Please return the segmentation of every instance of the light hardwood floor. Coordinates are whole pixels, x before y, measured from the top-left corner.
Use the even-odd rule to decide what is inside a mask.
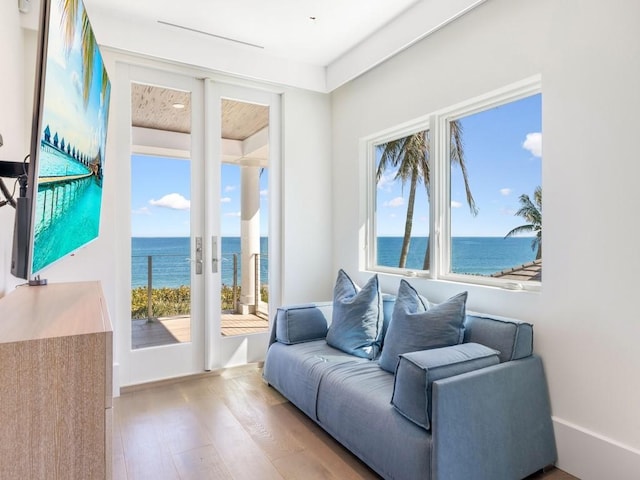
[[[300,479],[315,480],[379,479],[379,477],[273,389],[262,382],[260,369],[255,365],[226,370],[220,375],[209,375],[130,391],[114,399],[113,468],[115,480],[213,479],[264,480]],[[533,475],[529,480],[576,480],[572,476],[554,468],[550,472]]]
[[[190,330],[191,320],[189,315],[178,315],[169,317],[160,317],[150,322],[145,319],[132,319],[132,348],[134,349],[178,343],[190,341]],[[262,314],[233,314],[221,314],[221,332],[223,336],[244,335],[266,332],[268,328],[268,318]]]

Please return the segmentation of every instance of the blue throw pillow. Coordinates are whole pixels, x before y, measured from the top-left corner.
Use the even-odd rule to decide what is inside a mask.
[[[423,297],[405,280],[401,280],[391,321],[385,337],[384,346],[379,361],[379,367],[394,374],[401,354],[416,351],[455,345],[461,343],[464,335],[464,326],[467,292],[461,293],[440,304],[432,305]]]
[[[378,356],[380,349],[383,314],[382,296],[376,274],[360,289],[343,270],[339,270],[334,290],[332,321],[327,333],[326,340],[329,345],[350,354],[363,358],[374,359]]]

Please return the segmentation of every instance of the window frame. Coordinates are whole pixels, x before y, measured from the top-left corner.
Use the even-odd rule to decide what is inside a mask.
[[[451,224],[450,189],[451,173],[449,150],[450,122],[531,96],[542,93],[541,75],[536,75],[524,80],[428,114],[361,139],[360,144],[360,154],[365,171],[364,180],[366,184],[364,190],[366,197],[364,201],[366,216],[364,235],[364,253],[360,265],[368,271],[400,275],[407,277],[416,277],[504,288],[510,290],[520,290],[537,291],[541,289],[542,281],[516,281],[485,276],[451,273]],[[430,130],[432,167],[431,194],[429,201],[429,240],[432,244],[429,271],[377,265],[377,185],[375,177],[376,165],[376,146],[414,133],[422,130]]]

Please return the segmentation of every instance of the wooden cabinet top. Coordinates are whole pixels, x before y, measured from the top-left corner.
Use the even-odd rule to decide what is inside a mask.
[[[0,344],[15,342],[73,335],[79,335],[112,331],[112,327],[108,316],[100,282],[55,283],[44,286],[21,286],[0,299]]]

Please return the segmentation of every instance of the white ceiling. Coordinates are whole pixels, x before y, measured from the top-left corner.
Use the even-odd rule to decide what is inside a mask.
[[[88,0],[84,0],[98,43],[111,49],[165,60],[241,77],[324,92],[329,92],[363,73],[437,30],[487,0]],[[40,0],[31,0],[31,13],[22,16],[22,27],[36,29]]]
[[[323,66],[328,64],[420,0],[188,0],[184,1],[162,0],[85,0],[88,10],[92,8],[131,20],[166,22],[193,30],[250,44],[272,56]],[[218,39],[223,43],[232,41]]]

